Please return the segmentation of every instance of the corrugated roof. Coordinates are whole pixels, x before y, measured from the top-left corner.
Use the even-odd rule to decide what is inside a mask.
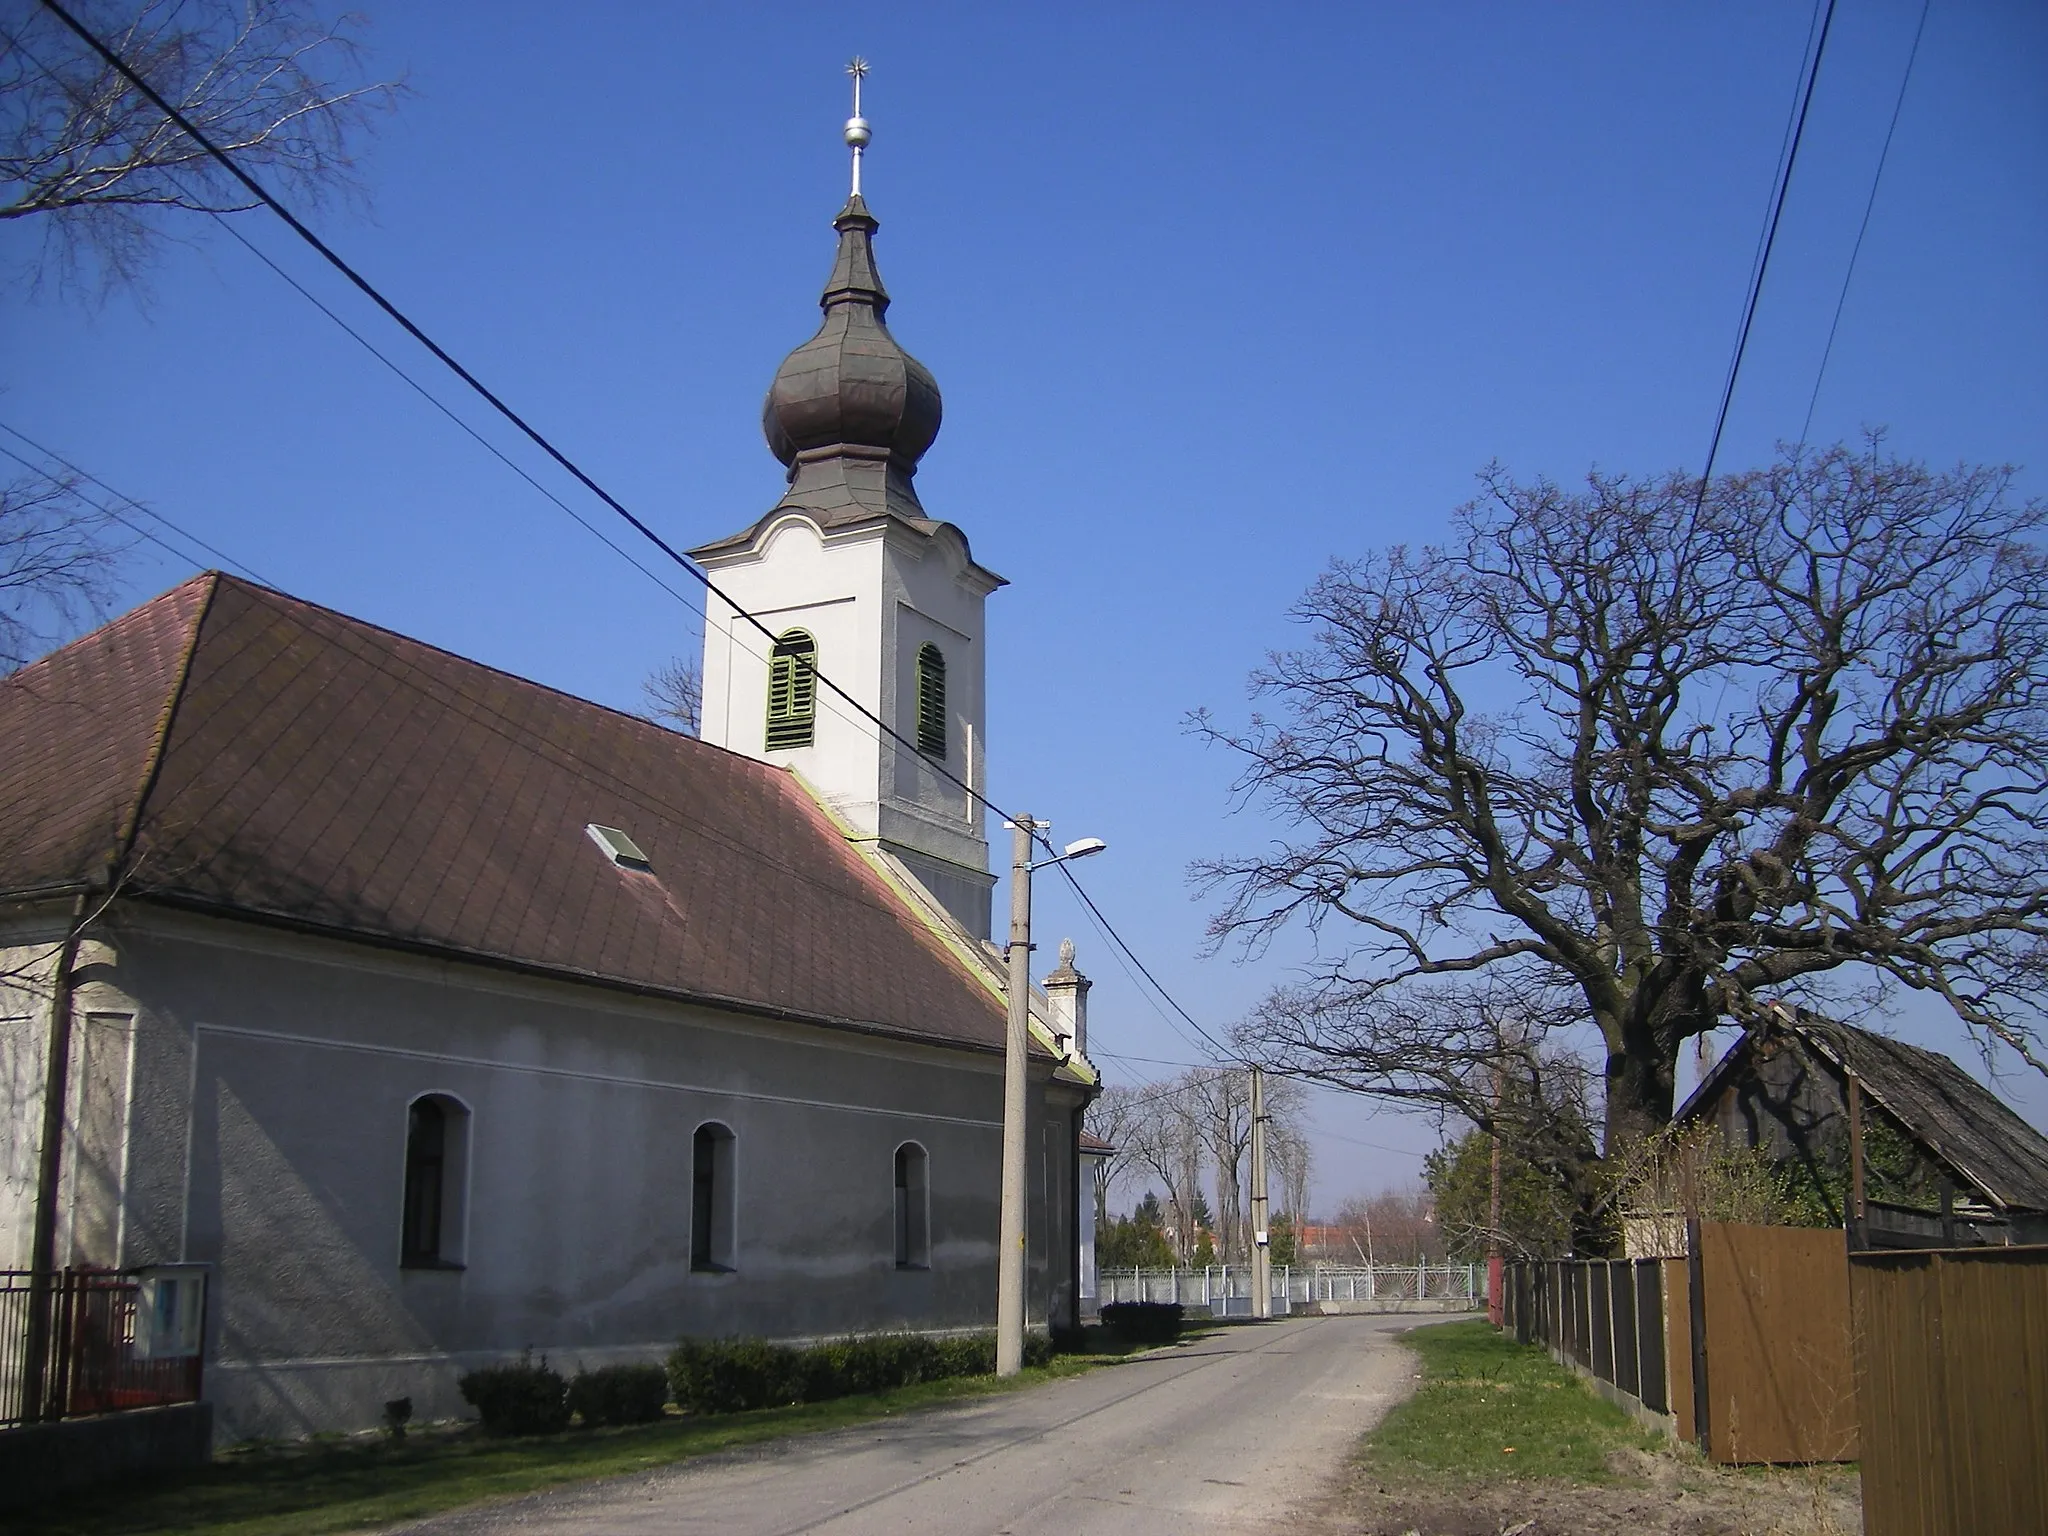
[[[199,577],[0,683],[0,898],[80,884],[126,856],[125,895],[945,1043],[1000,1049],[1005,1025],[1001,1003],[860,855],[789,773],[229,576]],[[617,866],[585,834],[590,823],[623,829],[648,855],[647,871]]]
[[[2048,1211],[2048,1139],[1945,1055],[1801,1010],[1794,1014],[1775,1004],[1763,1030],[1781,1029],[1795,1036],[1839,1070],[1845,1066],[1902,1128],[2000,1207]],[[1754,1026],[1728,1052],[1685,1103],[1679,1116],[1688,1118],[1696,1105],[1711,1102],[1758,1037]]]

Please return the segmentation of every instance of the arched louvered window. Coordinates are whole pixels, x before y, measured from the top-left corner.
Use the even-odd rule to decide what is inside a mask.
[[[771,653],[767,712],[766,749],[779,750],[808,746],[813,743],[816,705],[817,646],[813,637],[803,630],[790,630],[776,640]]]
[[[919,647],[916,658],[917,730],[918,749],[922,754],[942,760],[947,756],[946,672],[943,654],[935,644],[927,642]]]

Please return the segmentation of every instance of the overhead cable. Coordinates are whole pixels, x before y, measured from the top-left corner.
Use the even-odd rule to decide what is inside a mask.
[[[1720,446],[1798,155],[1837,1],[1826,0],[1817,42],[1811,49],[1788,150],[1783,155],[1760,253],[1754,264],[1735,346],[1716,413],[1715,423],[1694,506],[1695,517],[1703,507]]]
[[[218,146],[123,59],[56,0],[40,2],[115,71],[358,290],[520,432],[670,560],[772,643],[777,638],[762,620],[729,597],[713,581],[471,372]],[[1217,1049],[1223,1049],[1161,985],[1101,913],[1072,874],[1061,868],[1121,951],[1137,963],[1154,988]],[[915,751],[914,744],[829,676],[817,671],[817,682],[862,715],[875,729],[905,749]],[[1005,821],[1016,821],[987,795],[936,762],[933,771]],[[1032,837],[1051,853],[1051,844],[1034,829]]]

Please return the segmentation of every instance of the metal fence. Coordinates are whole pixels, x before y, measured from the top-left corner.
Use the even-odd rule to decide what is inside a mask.
[[[1274,1315],[1318,1302],[1368,1302],[1439,1301],[1477,1306],[1480,1288],[1477,1266],[1273,1266],[1270,1274]],[[1136,1301],[1180,1303],[1187,1306],[1207,1307],[1221,1315],[1249,1314],[1253,1283],[1250,1265],[1220,1265],[1197,1269],[1102,1268],[1097,1279],[1101,1304]]]
[[[201,1354],[197,1346],[196,1317],[203,1309],[203,1291],[180,1291],[184,1280],[148,1281],[114,1271],[67,1269],[39,1277],[29,1271],[0,1271],[0,1427],[28,1422],[196,1401],[200,1394]],[[42,1349],[34,1349],[34,1314],[38,1305],[48,1309]]]
[[[1521,1342],[1543,1345],[1562,1363],[1572,1363],[1661,1414],[1672,1411],[1667,1365],[1663,1259],[1634,1260],[1517,1262],[1507,1266],[1504,1322]]]

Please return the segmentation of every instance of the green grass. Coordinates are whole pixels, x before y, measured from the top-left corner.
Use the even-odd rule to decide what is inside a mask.
[[[218,1536],[314,1536],[421,1518],[463,1506],[515,1497],[591,1478],[644,1471],[688,1458],[784,1436],[834,1429],[935,1404],[1043,1383],[1114,1362],[1119,1352],[1107,1344],[1098,1355],[1058,1358],[1006,1381],[987,1377],[954,1378],[877,1394],[726,1416],[671,1417],[659,1424],[518,1439],[491,1439],[471,1428],[415,1431],[406,1441],[330,1440],[225,1454],[208,1468],[178,1480],[71,1499],[10,1515],[9,1536],[117,1536],[206,1532]]]
[[[1365,1465],[1380,1476],[1489,1482],[1513,1478],[1556,1478],[1589,1484],[1612,1481],[1607,1458],[1619,1448],[1658,1449],[1664,1439],[1636,1425],[1619,1409],[1593,1395],[1583,1382],[1553,1362],[1540,1348],[1516,1344],[1483,1321],[1462,1321],[1412,1330],[1402,1340],[1419,1354],[1424,1378],[1412,1399],[1394,1410],[1365,1443]]]

